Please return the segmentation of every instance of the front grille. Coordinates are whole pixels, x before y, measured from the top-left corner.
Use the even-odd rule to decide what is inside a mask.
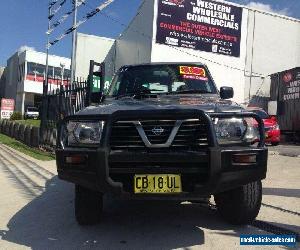
[[[172,144],[172,147],[181,148],[185,148],[193,150],[204,148],[208,146],[207,131],[207,124],[197,119],[198,120],[187,120],[183,122]]]
[[[166,147],[149,148],[145,144],[138,131],[136,126],[133,121],[118,121],[113,124],[110,139],[110,145],[112,150],[130,150],[128,151],[139,150],[157,151],[168,150],[199,150],[208,147],[207,132],[207,124],[204,120],[198,119],[189,119],[187,120],[183,120],[179,128],[175,137],[170,146]],[[176,124],[176,120],[143,120],[139,121],[144,132],[148,140],[152,145],[161,144],[165,144],[170,136],[173,129]],[[152,129],[157,129],[162,133],[155,134]]]
[[[134,124],[130,122],[115,122],[112,127],[110,142],[111,149],[124,149],[129,148],[133,149],[138,148],[143,148],[146,146],[145,145],[141,139],[139,134]]]
[[[141,124],[149,141],[153,144],[161,144],[165,143],[168,139],[171,132],[175,124],[175,121],[173,120],[163,120],[158,121],[154,120],[144,120],[146,121],[141,121]],[[163,131],[160,135],[157,135],[153,134],[152,129],[155,128],[160,128],[164,129],[164,133]]]

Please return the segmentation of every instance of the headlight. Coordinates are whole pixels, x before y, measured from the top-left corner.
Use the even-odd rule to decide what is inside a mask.
[[[67,125],[67,142],[68,146],[95,146],[99,144],[101,139],[104,125],[104,121],[92,122],[82,122],[70,121]]]
[[[259,134],[257,124],[253,118],[245,118],[247,119],[239,118],[214,118],[214,124],[217,138],[219,145],[230,144],[250,144],[259,141]]]

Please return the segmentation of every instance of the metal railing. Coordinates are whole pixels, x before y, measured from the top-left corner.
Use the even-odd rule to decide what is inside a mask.
[[[78,79],[72,82],[68,81],[61,82],[61,84],[56,86],[50,90],[49,87],[45,96],[44,94],[42,98],[41,113],[40,140],[40,147],[45,149],[54,150],[56,145],[57,125],[63,118],[67,116],[72,115],[89,105],[90,88],[89,82]]]

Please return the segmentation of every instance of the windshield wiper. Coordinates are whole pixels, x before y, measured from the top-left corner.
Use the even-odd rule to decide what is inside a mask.
[[[212,92],[211,91],[203,90],[192,89],[188,89],[186,90],[182,90],[178,91],[168,92],[168,94],[195,94],[193,93],[198,94],[196,93],[203,94],[212,94]]]
[[[141,92],[138,92],[134,93],[130,93],[116,96],[115,99],[118,99],[126,97],[136,98],[137,99],[145,97],[149,97],[154,96],[152,97],[157,97],[158,93],[149,93]]]

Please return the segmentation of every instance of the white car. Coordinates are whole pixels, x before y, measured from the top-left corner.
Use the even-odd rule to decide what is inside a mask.
[[[39,115],[39,109],[35,107],[27,107],[25,111],[24,118],[25,119],[38,119]]]

